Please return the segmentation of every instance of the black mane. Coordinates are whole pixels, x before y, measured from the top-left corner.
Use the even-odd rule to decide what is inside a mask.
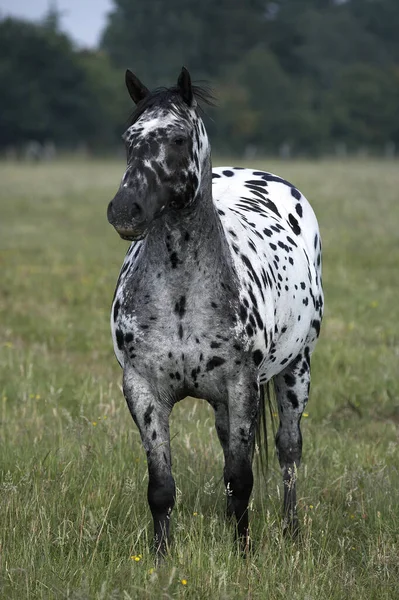
[[[168,88],[164,87],[157,88],[148,94],[144,99],[140,101],[128,120],[128,127],[132,126],[147,109],[152,108],[156,106],[161,107],[166,107],[173,104],[177,108],[187,106],[184,101],[180,93],[178,86],[173,86]],[[198,106],[201,112],[203,112],[201,104],[205,104],[209,106],[215,106],[215,98],[210,87],[206,85],[192,85],[192,90],[194,97],[198,102]]]

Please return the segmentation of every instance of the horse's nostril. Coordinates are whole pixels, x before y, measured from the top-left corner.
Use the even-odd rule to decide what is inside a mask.
[[[132,213],[132,217],[135,218],[139,217],[141,215],[143,211],[141,207],[137,202],[133,203],[131,211]]]

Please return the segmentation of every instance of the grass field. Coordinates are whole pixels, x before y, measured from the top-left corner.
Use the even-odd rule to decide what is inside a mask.
[[[243,600],[248,599],[332,600],[399,599],[399,297],[399,164],[373,161],[337,162],[257,162],[254,166],[276,172],[296,184],[312,202],[319,219],[324,245],[325,322],[313,362],[313,383],[307,417],[303,419],[304,455],[299,475],[299,507],[303,535],[297,543],[282,538],[280,526],[281,484],[277,460],[272,460],[267,486],[258,474],[251,504],[251,524],[257,551],[245,561],[233,549],[231,529],[225,524],[221,450],[214,431],[212,413],[205,402],[188,399],[176,406],[172,416],[172,447],[178,496],[173,516],[173,549],[162,567],[155,569],[149,548],[152,530],[146,498],[146,458],[120,389],[121,373],[113,354],[109,328],[109,309],[117,276],[127,247],[107,223],[106,208],[118,185],[124,165],[110,162],[68,162],[45,165],[0,164],[0,420],[0,597],[5,600],[37,599],[114,600],[174,598]]]

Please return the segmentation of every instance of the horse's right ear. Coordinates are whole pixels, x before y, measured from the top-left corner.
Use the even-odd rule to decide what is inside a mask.
[[[137,104],[142,100],[150,93],[148,89],[141,82],[129,69],[126,70],[125,79],[126,85],[130,95],[133,101]]]

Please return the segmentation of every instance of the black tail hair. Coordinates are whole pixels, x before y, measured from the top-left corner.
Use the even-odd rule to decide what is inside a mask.
[[[269,449],[267,429],[267,412],[269,412],[273,436],[272,449],[273,447],[276,434],[276,419],[275,415],[276,407],[274,382],[272,378],[267,383],[260,386],[260,403],[258,420],[255,438],[258,449],[256,453],[257,463],[264,477],[266,478],[269,466]]]

